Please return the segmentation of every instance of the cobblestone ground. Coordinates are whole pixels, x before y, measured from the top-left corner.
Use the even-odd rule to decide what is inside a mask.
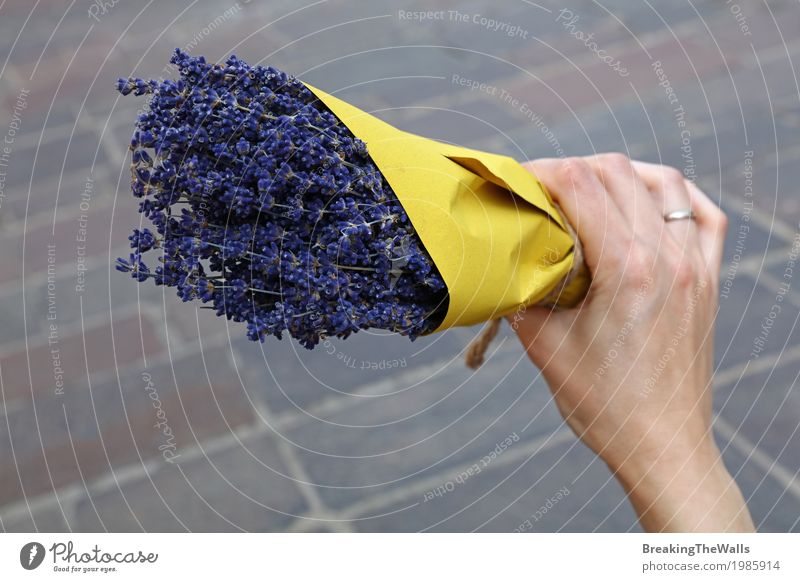
[[[248,343],[242,331],[152,286],[136,286],[112,267],[138,217],[128,186],[127,142],[139,100],[120,99],[112,87],[117,76],[161,76],[174,46],[218,60],[230,53],[283,68],[412,132],[524,158],[581,154],[611,150],[680,167],[721,204],[731,218],[717,337],[717,439],[763,531],[800,530],[800,397],[798,386],[800,294],[793,279],[800,217],[800,112],[795,60],[800,58],[800,6],[794,1],[744,2],[516,1],[489,2],[211,1],[108,2],[0,1],[0,293],[0,524],[4,530],[140,531],[209,530],[304,531],[513,530],[529,518],[535,531],[631,531],[639,528],[622,492],[605,467],[565,428],[538,373],[511,338],[503,335],[485,366],[474,375],[462,365],[462,351],[476,329],[457,329],[415,342],[368,332],[309,353],[291,342]],[[158,419],[175,435],[167,443]],[[439,11],[422,20],[417,10]]]

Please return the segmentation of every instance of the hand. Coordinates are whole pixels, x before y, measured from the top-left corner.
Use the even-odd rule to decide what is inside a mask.
[[[560,312],[533,306],[512,324],[533,362],[542,370],[561,414],[580,439],[605,461],[627,491],[644,528],[653,531],[749,531],[754,528],[742,496],[722,462],[711,431],[712,396],[713,334],[717,310],[718,280],[727,218],[695,185],[685,180],[678,169],[631,161],[619,153],[563,160],[541,159],[527,165],[562,208],[581,239],[593,282],[587,297],[577,308]],[[692,207],[697,219],[664,222],[665,212]]]

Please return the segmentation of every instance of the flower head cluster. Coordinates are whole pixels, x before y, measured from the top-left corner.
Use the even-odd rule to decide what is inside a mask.
[[[117,260],[117,268],[138,280],[174,287],[183,301],[199,300],[231,320],[247,323],[247,336],[255,341],[287,332],[310,349],[328,335],[342,337],[373,326],[416,337],[437,327],[447,306],[446,287],[393,191],[368,155],[367,148],[298,80],[272,67],[250,66],[233,55],[223,64],[213,64],[176,50],[171,61],[181,73],[177,80],[120,79],[117,88],[123,94],[149,95],[149,107],[139,115],[132,141],[132,193],[141,200],[139,210],[153,226],[132,231],[130,258]],[[146,265],[142,256],[146,254],[157,262]]]

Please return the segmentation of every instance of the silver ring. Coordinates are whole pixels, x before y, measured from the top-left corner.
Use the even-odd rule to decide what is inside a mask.
[[[694,220],[696,217],[694,211],[690,208],[686,209],[682,209],[673,211],[668,213],[664,215],[665,222],[669,222],[674,221],[688,219]]]

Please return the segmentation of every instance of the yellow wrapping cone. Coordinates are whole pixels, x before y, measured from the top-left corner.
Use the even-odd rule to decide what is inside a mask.
[[[367,143],[369,154],[397,196],[448,288],[449,302],[446,315],[436,332],[454,326],[471,325],[508,314],[524,306],[542,302],[555,290],[558,294],[556,304],[565,307],[573,306],[584,296],[590,282],[586,269],[580,264],[572,272],[575,255],[575,243],[562,217],[544,188],[533,175],[512,158],[450,145],[402,131],[321,90],[307,86],[356,137]],[[569,284],[559,288],[570,273]]]

